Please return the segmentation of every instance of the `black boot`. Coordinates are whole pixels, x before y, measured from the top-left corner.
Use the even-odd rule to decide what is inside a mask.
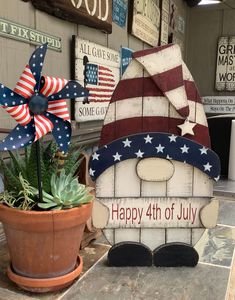
[[[152,251],[146,246],[140,243],[134,242],[120,242],[120,243],[113,245],[108,254],[108,262],[110,266],[120,267],[127,266],[152,266]]]
[[[190,245],[183,243],[169,243],[160,246],[153,251],[153,262],[156,267],[173,267],[184,266],[193,267],[197,265],[199,257],[197,251]]]

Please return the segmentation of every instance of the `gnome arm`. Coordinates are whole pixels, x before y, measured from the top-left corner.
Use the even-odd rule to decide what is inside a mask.
[[[92,217],[93,226],[97,228],[103,228],[107,225],[109,218],[109,209],[99,201],[97,200],[95,200],[93,204]]]
[[[200,217],[202,225],[206,228],[212,228],[216,226],[217,224],[218,213],[219,207],[219,201],[217,200],[212,200],[209,204],[203,207],[200,212]]]

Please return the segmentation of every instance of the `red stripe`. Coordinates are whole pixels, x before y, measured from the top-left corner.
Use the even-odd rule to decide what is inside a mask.
[[[152,76],[152,79],[161,90],[164,93],[179,87],[182,86],[183,86],[183,80],[182,65],[173,68],[166,71]]]
[[[115,77],[113,75],[109,73],[99,72],[97,73],[100,75],[106,76]]]
[[[114,91],[111,102],[122,100],[129,98],[155,96],[164,96],[162,92],[155,84],[151,78],[152,77],[144,77],[140,78],[135,78],[131,79],[121,80]],[[185,80],[184,83],[187,95],[189,100],[194,101],[200,103],[202,103],[194,82]]]
[[[133,134],[141,133],[146,132],[167,132],[172,134],[181,135],[181,130],[176,126],[182,124],[183,120],[166,117],[159,117],[140,117],[124,119],[120,120],[104,125],[102,129],[101,135],[100,146],[104,146],[104,145],[109,143],[116,139],[127,136]],[[194,136],[190,135],[185,135],[184,137],[197,142],[205,146],[210,148],[210,140],[208,131],[208,127],[198,124],[193,128],[195,134]]]
[[[92,93],[90,93],[91,98],[92,97],[103,98],[111,98],[112,94],[112,93],[108,95],[103,95]]]
[[[101,77],[99,77],[99,80],[102,80],[108,82],[116,82],[112,79]]]
[[[97,84],[100,86],[112,87],[115,87],[115,84],[101,83]]]
[[[111,72],[111,70],[110,69],[103,66],[99,66],[99,70],[102,70]]]
[[[146,96],[163,96],[163,94],[156,86],[153,81],[150,77],[141,77],[143,78],[138,78],[123,80],[120,81],[117,86],[113,94],[113,96],[111,102],[113,102],[124,99],[131,98]]]
[[[113,89],[109,89],[97,88],[88,87],[89,90],[92,91],[107,92],[113,93]]]
[[[195,102],[202,103],[202,101],[196,86],[194,82],[193,81],[189,81],[185,80],[184,83],[187,96],[188,100],[194,101]]]
[[[148,55],[155,53],[156,53],[172,46],[174,45],[171,44],[166,44],[168,45],[159,46],[161,47],[154,48],[138,51],[132,54],[133,58],[137,58]]]
[[[19,85],[21,87],[32,94],[33,90],[33,86],[32,85],[32,89],[22,83],[18,82],[17,85],[16,90]]]

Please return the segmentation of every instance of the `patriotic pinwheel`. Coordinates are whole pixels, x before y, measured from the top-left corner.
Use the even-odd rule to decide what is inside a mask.
[[[20,78],[14,90],[13,91],[0,83],[0,105],[15,119],[18,124],[5,139],[0,144],[0,150],[12,150],[27,146],[36,141],[49,132],[53,135],[61,151],[67,152],[71,136],[71,127],[67,105],[65,99],[76,97],[84,97],[88,96],[88,91],[81,86],[78,82],[46,76],[41,76],[41,72],[48,44],[44,44],[33,53]]]

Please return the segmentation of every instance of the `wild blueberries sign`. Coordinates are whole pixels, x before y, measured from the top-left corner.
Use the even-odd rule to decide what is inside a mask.
[[[218,42],[217,60],[216,79],[216,90],[221,91],[225,90],[230,91],[234,91],[235,89],[235,36],[233,37],[221,37]]]
[[[39,45],[46,43],[48,43],[48,48],[53,49],[51,50],[61,51],[61,38],[59,37],[53,36],[34,29],[27,27],[23,25],[19,24],[3,19],[0,18],[0,36],[2,36],[13,39],[28,43],[30,44]]]

